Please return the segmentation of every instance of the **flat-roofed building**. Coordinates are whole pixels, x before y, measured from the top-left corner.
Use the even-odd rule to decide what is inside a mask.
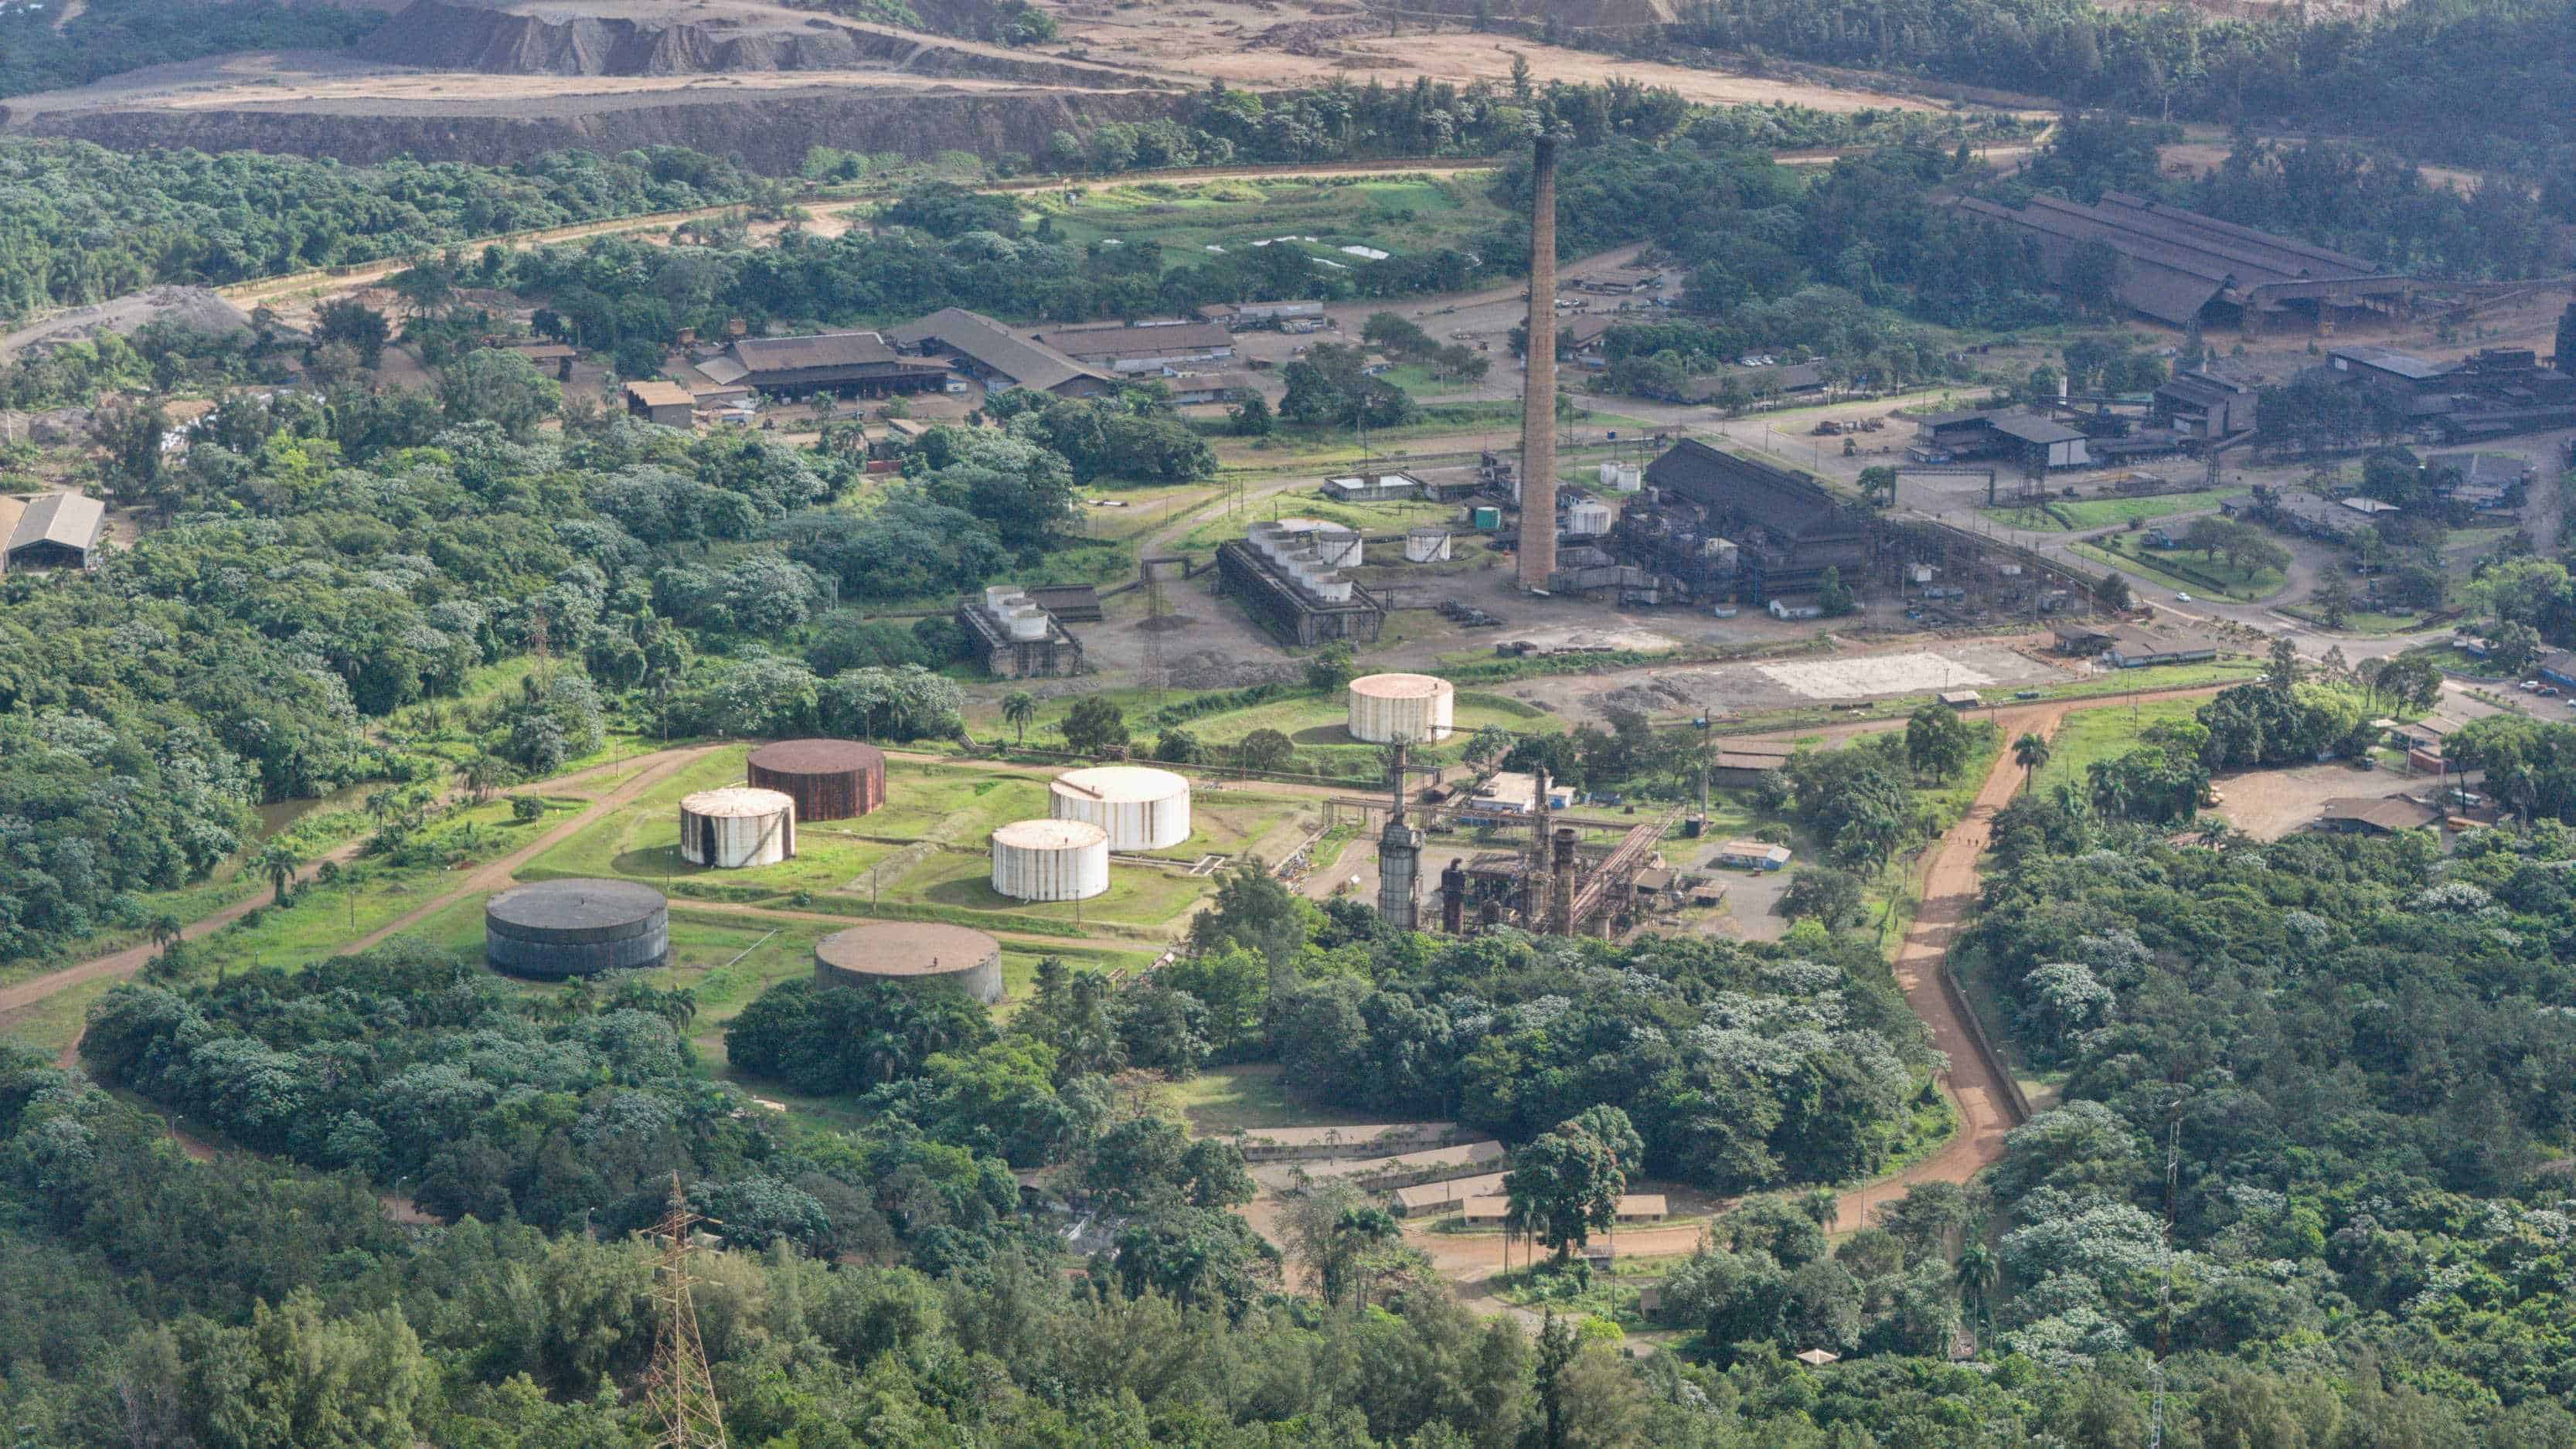
[[[685,386],[665,380],[654,379],[626,383],[623,392],[629,414],[657,425],[678,428],[691,428],[694,424],[695,397]]]
[[[1336,1159],[1317,1162],[1305,1169],[1310,1178],[1347,1181],[1364,1190],[1387,1191],[1457,1176],[1477,1175],[1494,1170],[1506,1160],[1507,1154],[1499,1141],[1487,1140],[1378,1158],[1358,1160]]]
[[[1618,1222],[1661,1221],[1670,1215],[1667,1195],[1659,1194],[1620,1195],[1614,1206],[1614,1216]],[[1500,1223],[1509,1216],[1509,1198],[1500,1195],[1467,1201],[1461,1209],[1468,1224]]]
[[[1493,1173],[1469,1177],[1454,1178],[1397,1189],[1393,1195],[1393,1214],[1399,1217],[1434,1215],[1454,1209],[1468,1200],[1500,1194],[1504,1189],[1506,1173]]]
[[[1247,1129],[1236,1140],[1247,1162],[1276,1162],[1326,1158],[1375,1157],[1446,1145],[1457,1133],[1454,1122],[1413,1122],[1351,1126],[1305,1126]]]
[[[1232,333],[1220,324],[1204,322],[1155,325],[1064,328],[1030,334],[1033,340],[1054,348],[1081,363],[1116,374],[1150,373],[1224,362],[1236,356]]]

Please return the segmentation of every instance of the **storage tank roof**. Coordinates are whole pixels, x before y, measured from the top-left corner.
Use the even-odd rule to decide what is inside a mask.
[[[640,883],[597,879],[566,879],[539,882],[507,889],[490,897],[486,903],[487,919],[520,929],[549,931],[592,930],[641,922],[667,909],[663,894]]]
[[[718,818],[745,817],[762,817],[793,810],[792,797],[778,791],[744,786],[734,786],[692,793],[680,802],[683,812],[692,816]]]
[[[1101,826],[1083,821],[1048,819],[1031,819],[1006,824],[995,830],[992,839],[995,844],[1019,849],[1050,850],[1106,845],[1107,835]]]
[[[1058,776],[1054,784],[1070,794],[1111,803],[1146,802],[1171,798],[1189,791],[1189,783],[1183,776],[1161,769],[1136,766],[1102,766],[1072,770]]]
[[[1277,521],[1277,527],[1288,532],[1315,532],[1329,534],[1348,534],[1355,531],[1350,526],[1327,520],[1308,518],[1285,518]]]
[[[1431,698],[1452,688],[1449,682],[1433,676],[1410,673],[1382,673],[1354,679],[1349,687],[1355,693],[1375,698],[1394,699]]]
[[[857,770],[882,769],[885,757],[880,749],[860,742],[823,738],[778,741],[755,749],[748,757],[749,766],[784,774],[826,774]]]
[[[969,970],[998,956],[1000,948],[995,937],[969,928],[935,923],[890,922],[849,928],[826,937],[816,947],[816,959],[826,966],[876,976],[918,976]]]

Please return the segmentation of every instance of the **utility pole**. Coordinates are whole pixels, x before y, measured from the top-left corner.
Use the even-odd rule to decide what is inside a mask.
[[[688,1260],[695,1252],[694,1228],[707,1220],[689,1209],[677,1173],[673,1172],[666,1214],[650,1232],[663,1249],[650,1287],[656,1313],[652,1359],[645,1383],[646,1398],[660,1424],[652,1449],[727,1449],[727,1440],[694,1309]]]

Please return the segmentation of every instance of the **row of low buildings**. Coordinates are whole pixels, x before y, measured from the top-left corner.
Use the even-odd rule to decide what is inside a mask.
[[[945,308],[893,329],[761,338],[737,335],[719,344],[688,341],[666,366],[666,377],[627,385],[627,405],[632,414],[683,427],[700,411],[732,406],[756,394],[784,398],[817,396],[872,399],[964,388],[969,381],[996,392],[1018,387],[1066,398],[1103,397],[1134,381],[1162,380],[1180,403],[1225,401],[1255,386],[1250,373],[1238,366],[1233,328],[1227,321],[1174,320],[1022,330],[964,308]],[[1244,304],[1262,326],[1276,321],[1268,309],[1316,308],[1321,303]]]

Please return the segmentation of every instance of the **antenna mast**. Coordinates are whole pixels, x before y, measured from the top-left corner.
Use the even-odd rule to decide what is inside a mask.
[[[675,1171],[666,1214],[649,1233],[662,1247],[651,1290],[655,1311],[652,1363],[645,1382],[646,1396],[660,1427],[652,1442],[654,1449],[729,1449],[695,1314],[687,1260],[695,1253],[694,1228],[708,1220],[690,1210]]]

